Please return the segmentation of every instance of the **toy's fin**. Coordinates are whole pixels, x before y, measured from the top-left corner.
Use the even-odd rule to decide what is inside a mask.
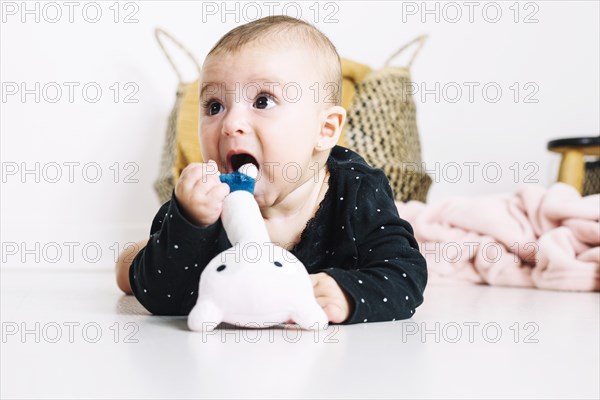
[[[215,306],[215,304],[210,301],[203,300],[198,302],[191,311],[188,317],[188,326],[191,331],[205,331],[209,332],[215,329],[222,321],[222,313],[220,309]]]
[[[294,311],[291,316],[291,319],[296,323],[303,329],[308,330],[323,330],[327,328],[329,323],[328,319],[325,313],[321,307],[315,301],[315,304],[305,308]]]

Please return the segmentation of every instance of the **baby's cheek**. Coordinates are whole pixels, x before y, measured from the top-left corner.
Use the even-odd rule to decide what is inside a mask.
[[[218,132],[215,132],[215,129],[211,127],[205,127],[207,128],[199,127],[199,139],[201,150],[203,156],[208,157],[209,153],[213,158],[218,154],[219,138]]]
[[[204,140],[200,140],[201,155],[204,163],[210,160],[216,161],[219,171],[223,173],[226,172],[226,168],[225,161],[221,159],[218,150],[218,145],[219,144]]]

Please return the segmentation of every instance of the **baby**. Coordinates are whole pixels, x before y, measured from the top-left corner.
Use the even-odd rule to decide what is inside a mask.
[[[150,238],[129,266],[123,254],[117,265],[117,282],[123,291],[134,294],[141,304],[155,315],[188,315],[197,300],[200,275],[205,265],[216,255],[231,246],[220,220],[223,201],[230,187],[220,181],[219,174],[232,172],[250,161],[260,169],[254,194],[272,241],[289,250],[303,262],[311,278],[316,299],[332,324],[383,321],[410,318],[422,301],[427,278],[426,263],[419,250],[410,225],[399,217],[389,182],[383,172],[369,166],[358,154],[337,145],[346,116],[341,100],[341,69],[339,55],[327,37],[310,24],[285,16],[274,16],[248,23],[230,31],[214,46],[205,59],[201,76],[199,134],[204,163],[192,163],[184,169],[176,185],[172,199],[161,207],[152,224]]]

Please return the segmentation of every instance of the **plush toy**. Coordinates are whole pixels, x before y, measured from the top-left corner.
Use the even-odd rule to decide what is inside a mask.
[[[224,201],[221,217],[224,228],[233,247],[223,252],[212,259],[201,274],[198,299],[188,318],[188,326],[193,331],[211,331],[221,322],[252,328],[265,328],[292,320],[303,329],[325,329],[329,323],[326,315],[315,299],[311,281],[304,265],[293,254],[271,242],[257,203],[253,197],[254,186],[258,171],[254,164],[246,164],[234,173],[220,175],[221,181],[229,184],[231,191]]]

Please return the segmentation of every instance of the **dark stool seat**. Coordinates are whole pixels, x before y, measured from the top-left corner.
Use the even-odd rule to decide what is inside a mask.
[[[600,136],[588,137],[566,138],[549,141],[547,147],[552,152],[560,153],[562,157],[557,180],[574,186],[581,194],[583,192],[585,169],[585,156],[594,156],[600,158]]]

